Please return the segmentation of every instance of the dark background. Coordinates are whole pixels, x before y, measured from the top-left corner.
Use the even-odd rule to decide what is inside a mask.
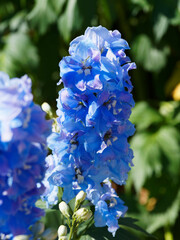
[[[60,88],[56,85],[59,79],[59,69],[58,64],[62,57],[68,55],[68,47],[71,40],[75,37],[82,34],[88,26],[96,26],[101,25],[111,30],[117,29],[122,33],[122,37],[127,40],[131,48],[127,53],[137,65],[137,70],[130,72],[134,88],[133,92],[136,103],[131,120],[136,126],[136,135],[130,139],[135,156],[134,161],[135,166],[130,173],[126,187],[117,189],[129,208],[128,215],[138,218],[141,226],[161,239],[170,240],[179,240],[178,227],[180,223],[179,211],[180,207],[180,159],[179,144],[180,114],[179,110],[180,90],[180,0],[70,0],[38,0],[34,1],[24,0],[0,0],[0,70],[6,72],[12,77],[19,77],[25,74],[29,75],[33,82],[33,91],[35,101],[40,104],[46,101],[50,104],[55,113],[56,107],[56,99]]]

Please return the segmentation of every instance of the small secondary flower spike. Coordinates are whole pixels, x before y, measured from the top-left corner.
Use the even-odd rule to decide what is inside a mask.
[[[131,113],[131,109],[134,105],[134,101],[131,92],[133,88],[130,79],[128,71],[136,68],[135,63],[131,63],[130,59],[125,55],[125,50],[129,49],[128,43],[123,39],[118,31],[109,31],[105,28],[101,26],[95,27],[87,28],[84,35],[78,37],[71,42],[69,50],[70,56],[64,57],[59,64],[61,78],[60,83],[63,82],[64,87],[59,93],[59,97],[57,101],[57,120],[61,132],[54,133],[48,138],[49,146],[52,150],[51,163],[48,172],[48,181],[49,186],[53,191],[48,194],[47,200],[56,199],[57,186],[64,187],[63,200],[69,202],[78,192],[82,190],[87,194],[86,198],[92,202],[95,206],[95,224],[97,227],[108,226],[108,230],[114,235],[118,227],[118,221],[119,217],[124,215],[127,209],[114,191],[109,180],[121,185],[125,183],[132,165],[133,153],[128,143],[128,137],[133,135],[135,130],[133,124],[128,120]]]
[[[43,211],[35,206],[35,203],[40,196],[44,191],[44,186],[42,183],[45,173],[45,163],[46,151],[45,146],[47,137],[50,133],[51,123],[45,120],[45,114],[38,105],[34,104],[31,92],[31,80],[26,76],[19,78],[10,79],[8,75],[0,71],[0,233],[9,234],[13,237],[19,235],[28,234],[28,228],[43,215]]]

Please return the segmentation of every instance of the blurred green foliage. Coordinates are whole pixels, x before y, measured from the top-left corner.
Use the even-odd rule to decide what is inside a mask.
[[[152,108],[147,102],[143,101],[138,103],[137,103],[130,120],[136,124],[137,132],[131,140],[131,145],[134,151],[134,167],[131,172],[127,188],[127,198],[130,197],[130,191],[133,187],[136,193],[137,209],[131,209],[131,213],[139,219],[141,223],[149,232],[153,232],[162,227],[169,230],[170,226],[172,226],[178,221],[178,217],[180,206],[180,150],[179,146],[180,138],[179,130],[180,126],[180,106],[178,102],[159,102],[159,109]]]
[[[96,26],[100,24],[110,29],[118,29],[124,38],[129,42],[131,49],[128,53],[133,61],[137,62],[137,69],[131,73],[134,90],[133,94],[137,103],[133,111],[131,120],[136,126],[137,131],[131,142],[135,157],[134,162],[135,166],[131,172],[125,190],[120,189],[129,208],[129,215],[138,218],[142,226],[162,239],[168,240],[179,239],[178,226],[180,219],[179,211],[180,207],[180,160],[179,143],[180,115],[179,111],[180,107],[179,101],[172,101],[180,99],[180,94],[177,86],[180,78],[180,0],[50,0],[37,0],[33,1],[23,0],[0,0],[0,70],[7,72],[11,77],[20,76],[27,74],[32,78],[35,101],[41,104],[45,101],[49,103],[55,111],[58,88],[56,84],[59,79],[59,70],[58,63],[63,56],[68,55],[68,44],[75,37],[82,34],[88,26]]]

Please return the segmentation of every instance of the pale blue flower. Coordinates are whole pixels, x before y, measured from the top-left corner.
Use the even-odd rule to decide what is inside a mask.
[[[50,134],[51,122],[45,121],[45,114],[38,105],[34,105],[31,89],[31,80],[26,76],[19,78],[10,79],[7,74],[0,72],[0,170],[0,232],[4,234],[10,234],[12,237],[21,234],[28,234],[28,228],[44,214],[43,211],[35,206],[35,202],[38,200],[45,189],[42,183],[46,169],[45,164],[46,150],[45,145],[47,136]]]

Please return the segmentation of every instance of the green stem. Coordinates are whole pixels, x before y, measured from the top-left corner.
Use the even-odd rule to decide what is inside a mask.
[[[69,218],[67,218],[67,223],[69,228],[71,228],[71,223]]]
[[[73,239],[76,239],[77,234],[76,231],[77,229],[75,228],[77,228],[79,224],[77,226],[76,220],[74,216],[74,215],[73,213],[73,218],[74,218],[72,222],[72,224],[70,228],[70,232],[68,240],[72,240],[71,239],[73,235]],[[77,202],[74,209],[74,213],[78,210],[81,204],[81,202]]]
[[[73,236],[73,240],[77,240],[77,228],[75,232],[74,230]]]
[[[72,225],[70,229],[70,232],[68,240],[71,240],[75,226],[75,220],[73,220]]]

